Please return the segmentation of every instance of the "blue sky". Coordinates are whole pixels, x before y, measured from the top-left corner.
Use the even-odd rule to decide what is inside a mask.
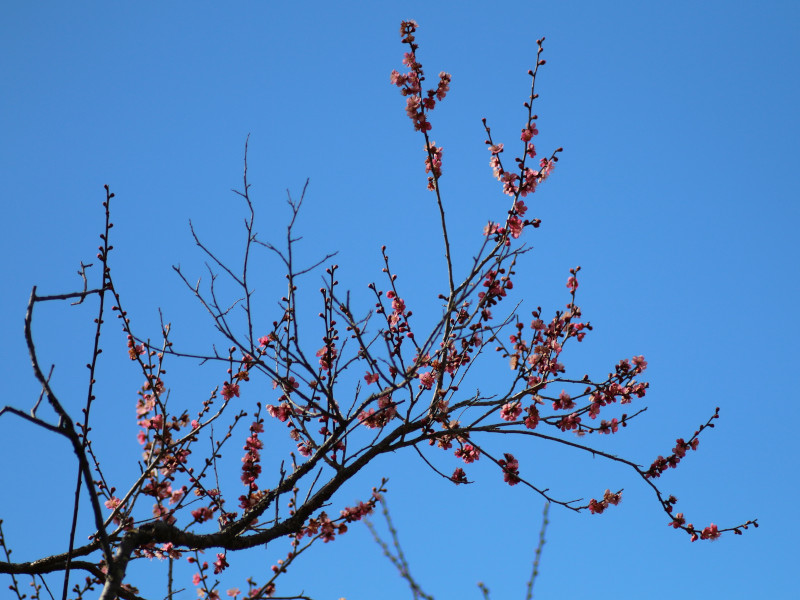
[[[443,191],[454,245],[463,267],[480,242],[482,225],[503,215],[507,205],[489,168],[480,119],[486,116],[498,141],[518,140],[537,38],[546,36],[543,71],[538,82],[539,148],[565,147],[557,170],[528,203],[544,225],[527,239],[535,248],[522,264],[514,292],[526,312],[540,304],[548,314],[563,304],[568,268],[582,265],[580,304],[596,329],[567,361],[576,371],[604,375],[619,358],[645,354],[651,386],[647,414],[604,447],[646,463],[688,435],[720,405],[721,418],[689,459],[662,479],[693,523],[730,525],[758,516],[759,530],[695,545],[666,526],[666,518],[644,485],[622,469],[543,445],[517,448],[539,483],[568,498],[625,487],[623,504],[600,517],[553,508],[536,598],[793,597],[797,534],[796,429],[786,408],[798,364],[797,195],[794,177],[800,131],[797,112],[800,4],[788,2],[527,2],[235,3],[83,4],[6,2],[0,12],[0,177],[4,220],[0,332],[7,403],[27,408],[38,394],[24,349],[21,319],[33,284],[46,294],[73,290],[77,267],[95,255],[105,183],[116,193],[113,268],[134,323],[146,336],[158,334],[158,307],[173,324],[177,342],[208,348],[214,339],[210,324],[171,271],[175,263],[199,277],[203,258],[192,244],[187,221],[232,261],[241,247],[243,208],[230,189],[240,186],[244,141],[250,133],[249,174],[262,237],[280,241],[287,217],[285,189],[297,194],[311,180],[299,226],[305,260],[339,250],[340,281],[358,296],[381,272],[380,246],[386,243],[411,307],[422,319],[435,317],[444,279],[435,205],[425,186],[421,137],[413,130],[388,73],[400,67],[399,22],[410,17],[419,21],[420,55],[428,73],[452,73],[451,93],[433,113],[433,138],[444,147]],[[391,478],[388,498],[412,567],[425,589],[438,598],[479,598],[476,581],[485,581],[496,599],[522,597],[539,528],[542,500],[526,489],[505,487],[488,468],[472,487],[449,487],[411,455],[396,455],[365,471],[335,502],[337,509],[367,494],[384,474]],[[0,516],[17,561],[65,548],[74,464],[67,446],[11,418],[0,418],[1,481]],[[360,526],[333,544],[321,545],[292,567],[279,591],[304,591],[317,598],[408,598],[408,590]],[[119,462],[120,488],[134,475],[136,374],[125,361],[124,339],[113,323],[107,328],[94,427],[110,468]],[[92,310],[51,305],[38,314],[35,331],[44,359],[57,364],[54,381],[76,412],[82,399]],[[174,362],[169,373],[175,394],[191,401],[217,384],[221,374]],[[238,586],[286,554],[278,544],[251,554],[225,573],[223,588]],[[264,262],[259,273],[266,296],[282,294],[283,280],[275,264]],[[159,589],[162,565],[134,573],[142,590]],[[507,373],[480,371],[482,390]],[[309,299],[320,281],[307,277]]]

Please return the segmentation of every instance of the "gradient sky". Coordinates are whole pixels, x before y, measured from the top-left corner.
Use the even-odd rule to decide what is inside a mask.
[[[311,182],[297,231],[304,236],[300,257],[308,261],[338,249],[339,280],[358,297],[381,275],[380,245],[386,243],[410,306],[421,319],[436,317],[445,283],[435,204],[425,185],[421,136],[413,130],[388,73],[401,67],[400,20],[417,19],[421,61],[430,75],[447,70],[453,77],[450,94],[433,113],[433,138],[445,148],[442,186],[458,263],[464,265],[478,246],[485,221],[502,218],[507,204],[489,168],[480,118],[487,117],[497,141],[518,141],[537,37],[547,36],[538,92],[538,149],[565,148],[556,171],[528,203],[544,225],[527,237],[534,249],[521,264],[514,291],[524,314],[541,304],[549,315],[566,301],[564,284],[570,267],[583,266],[579,302],[596,329],[566,358],[568,367],[602,376],[621,358],[643,353],[649,362],[648,413],[602,447],[647,464],[721,408],[721,418],[692,455],[661,481],[693,523],[731,525],[758,516],[760,529],[695,545],[673,530],[646,485],[622,468],[541,444],[515,448],[526,476],[564,498],[597,496],[606,488],[626,488],[622,505],[600,517],[553,508],[535,598],[796,598],[797,429],[785,407],[798,372],[798,276],[797,111],[800,5],[796,1],[583,2],[359,2],[117,3],[5,2],[0,10],[0,177],[4,228],[0,317],[6,403],[28,408],[38,395],[21,335],[24,310],[33,284],[44,294],[74,290],[79,262],[93,259],[102,222],[103,184],[115,191],[112,268],[135,326],[144,335],[157,335],[159,306],[184,347],[210,348],[212,327],[170,268],[179,263],[190,276],[203,275],[203,258],[190,239],[188,221],[230,261],[241,248],[243,207],[230,188],[240,187],[244,141],[250,133],[249,172],[261,236],[281,242],[286,222],[285,189],[298,196],[307,177]],[[366,470],[334,500],[333,511],[364,497],[384,474],[390,477],[388,499],[412,568],[424,588],[437,598],[480,598],[475,582],[483,580],[496,600],[523,597],[539,529],[542,500],[522,486],[510,488],[482,464],[473,486],[450,487],[412,455],[399,454]],[[0,421],[0,517],[16,561],[66,549],[74,460],[65,444],[5,415]],[[360,525],[340,540],[314,548],[279,582],[281,594],[304,591],[315,598],[410,598],[407,588]],[[124,338],[113,321],[106,329],[94,426],[109,469],[120,461],[120,488],[134,475],[137,452],[134,406],[140,377],[125,359]],[[77,413],[84,388],[93,310],[63,306],[40,308],[34,329],[44,361],[56,363],[54,383]],[[221,588],[238,587],[285,555],[287,547],[278,543],[231,562]],[[225,374],[174,362],[168,380],[177,396],[202,398]],[[148,564],[131,574],[135,584],[161,598],[164,565]],[[282,295],[283,281],[277,265],[265,262],[258,274],[266,297]],[[509,372],[485,369],[478,385],[487,392]],[[320,280],[313,274],[305,282],[312,301]]]

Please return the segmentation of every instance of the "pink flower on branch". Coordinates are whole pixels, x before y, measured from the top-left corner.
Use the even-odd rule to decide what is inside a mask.
[[[114,496],[113,495],[110,499],[105,501],[104,504],[107,508],[113,510],[117,508],[121,503],[120,499]]]
[[[288,403],[284,402],[278,406],[268,405],[266,407],[267,411],[271,416],[276,418],[282,422],[286,422],[292,415],[294,411]]]
[[[566,391],[562,391],[559,396],[559,399],[553,402],[553,410],[570,410],[575,407],[575,403],[570,396]]]
[[[231,400],[234,396],[239,397],[239,384],[236,383],[224,382],[223,387],[221,395],[226,400]]]
[[[460,448],[455,451],[455,456],[462,459],[467,464],[477,461],[480,457],[480,450],[472,445],[467,444]]]
[[[218,574],[225,570],[229,565],[226,559],[226,555],[218,553],[216,556],[217,557],[214,563],[214,574]]]
[[[243,464],[242,468],[241,481],[248,487],[251,494],[258,489],[256,481],[260,474],[262,469],[260,463],[260,451],[263,447],[263,442],[259,439],[258,435],[263,432],[263,424],[259,421],[255,421],[251,424],[250,431],[250,436],[248,437],[244,446],[245,454],[242,459]]]
[[[539,133],[535,122],[531,122],[526,128],[522,130],[521,140],[525,142],[529,142],[533,137]]]
[[[332,368],[333,362],[337,355],[337,349],[331,344],[325,346],[316,352],[316,356],[319,357],[319,365],[323,370],[328,371]]]
[[[504,481],[511,486],[515,485],[521,481],[518,471],[519,467],[519,463],[511,453],[504,453],[504,459],[499,460],[498,463],[502,470],[504,475]]]
[[[522,233],[524,225],[522,220],[517,216],[511,216],[507,221],[507,226],[509,231],[514,239],[519,238]]]
[[[461,467],[455,469],[453,474],[450,479],[458,485],[459,484],[468,483],[465,472]]]
[[[212,508],[206,507],[202,507],[190,512],[195,521],[199,523],[202,523],[209,520],[213,518],[213,512]]]
[[[436,381],[434,375],[430,372],[419,373],[418,377],[420,382],[421,387],[425,389],[430,390]]]
[[[701,535],[701,539],[706,540],[715,540],[719,538],[721,534],[718,530],[718,526],[712,523],[707,527],[702,530]]]
[[[438,148],[432,140],[430,144],[426,144],[425,173],[432,173],[432,177],[428,177],[428,189],[432,191],[435,190],[435,181],[441,177],[442,173],[442,161],[443,149],[440,145]]]
[[[415,27],[405,22],[400,31],[404,31],[402,41],[410,46],[410,52],[404,53],[403,65],[409,69],[408,73],[403,73],[393,70],[390,75],[390,82],[401,89],[401,94],[408,97],[406,111],[416,130],[421,131],[429,131],[431,127],[425,113],[434,109],[436,102],[444,99],[450,89],[451,75],[444,72],[440,73],[436,88],[428,90],[423,98],[421,84],[424,78],[423,68],[416,55],[417,46],[414,42],[413,31]]]
[[[524,425],[529,429],[535,429],[540,421],[540,417],[537,406],[533,404],[526,409],[527,415],[524,421]]]
[[[450,88],[451,75],[445,72],[440,72],[439,77],[439,82],[435,94],[438,100],[443,100]]]
[[[577,290],[578,286],[578,282],[576,277],[574,276],[570,276],[567,281],[567,285],[566,286],[570,291],[574,293]]]
[[[341,511],[341,515],[345,520],[348,523],[361,520],[364,517],[372,513],[374,509],[374,506],[368,503],[360,502],[356,506],[347,508]]]
[[[378,410],[371,408],[369,410],[361,412],[358,417],[362,424],[369,428],[380,428],[385,426],[386,424],[397,416],[396,404],[391,400],[390,396],[383,396],[379,399]]]
[[[563,417],[558,421],[557,425],[561,431],[567,431],[579,428],[579,425],[581,421],[581,417],[576,414],[578,413],[573,413]]]
[[[501,408],[501,419],[512,422],[517,420],[520,415],[522,411],[521,403],[518,401],[510,403],[504,404]]]
[[[616,493],[612,493],[607,489],[604,494],[603,500],[599,501],[591,499],[588,506],[589,510],[592,514],[601,514],[611,505],[618,505],[621,500],[621,491]]]

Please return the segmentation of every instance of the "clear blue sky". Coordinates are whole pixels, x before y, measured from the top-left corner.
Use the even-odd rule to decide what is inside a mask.
[[[179,262],[190,274],[202,275],[202,257],[191,244],[188,219],[231,260],[241,246],[242,205],[229,190],[240,185],[244,140],[251,133],[249,163],[262,236],[280,241],[285,223],[285,188],[298,194],[306,178],[312,179],[300,225],[306,259],[338,249],[342,283],[362,294],[366,283],[380,277],[380,244],[387,244],[415,314],[434,314],[443,282],[437,214],[422,171],[422,141],[404,114],[402,99],[388,78],[403,56],[397,29],[402,18],[419,21],[420,55],[428,73],[451,72],[451,93],[433,114],[433,138],[444,147],[443,189],[455,246],[465,262],[477,246],[484,222],[501,217],[507,205],[490,171],[480,119],[486,117],[499,141],[518,141],[537,37],[545,36],[546,65],[538,82],[539,148],[565,147],[557,169],[531,200],[531,213],[543,219],[514,290],[527,311],[541,304],[549,314],[563,303],[568,268],[583,265],[579,302],[596,329],[567,365],[602,376],[620,358],[644,353],[649,362],[649,412],[605,447],[645,463],[670,450],[676,437],[689,435],[720,405],[721,418],[689,459],[662,479],[693,523],[730,525],[758,516],[759,530],[695,545],[671,529],[648,489],[625,470],[542,445],[518,450],[535,481],[568,498],[625,487],[624,503],[601,517],[553,509],[535,598],[796,598],[797,512],[796,426],[787,405],[798,370],[798,275],[797,112],[800,4],[793,2],[585,2],[283,2],[112,4],[8,1],[0,10],[0,175],[3,221],[0,337],[6,402],[27,408],[38,394],[23,347],[22,320],[32,285],[49,294],[73,290],[79,261],[93,258],[102,221],[103,183],[116,192],[113,266],[138,331],[156,336],[160,306],[183,344],[211,344],[211,328],[170,269]],[[488,470],[473,487],[450,488],[410,455],[397,455],[364,473],[336,500],[336,510],[362,496],[386,473],[391,477],[389,500],[413,569],[428,592],[439,598],[480,598],[474,582],[484,580],[497,600],[523,597],[543,502],[527,489],[506,487]],[[74,464],[67,446],[11,418],[0,419],[0,518],[18,561],[65,549]],[[316,598],[405,599],[410,594],[360,526],[333,544],[321,545],[293,567],[278,591],[305,591]],[[133,409],[140,378],[124,359],[124,340],[112,322],[107,330],[95,427],[109,466],[137,455]],[[81,404],[92,311],[51,306],[37,316],[36,335],[45,360],[57,363],[54,381],[74,408]],[[170,382],[176,395],[203,398],[221,374],[173,363]],[[276,543],[226,572],[223,588],[238,586],[285,554],[286,546]],[[281,295],[284,284],[275,266],[263,266],[263,291]],[[162,564],[135,574],[143,592],[160,582]],[[486,370],[479,387],[489,389],[505,374]],[[309,293],[320,286],[311,275]]]

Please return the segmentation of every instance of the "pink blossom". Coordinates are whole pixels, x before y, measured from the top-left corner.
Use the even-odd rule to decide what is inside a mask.
[[[360,501],[356,507],[348,507],[340,512],[341,515],[347,523],[360,520],[365,516],[370,514],[374,511],[372,505]]]
[[[107,508],[112,510],[117,508],[121,503],[120,499],[114,496],[113,496],[108,500],[104,502],[104,503],[106,507]]]
[[[455,456],[461,458],[464,462],[468,464],[479,460],[480,456],[480,451],[475,447],[469,444],[467,444],[460,448],[455,451]]]
[[[511,453],[504,453],[504,459],[499,460],[498,463],[501,467],[504,474],[504,481],[512,486],[515,485],[521,481],[518,473],[519,463]]]
[[[394,85],[401,87],[406,83],[406,76],[401,74],[397,70],[392,70],[390,77],[390,82]]]
[[[576,414],[578,413],[573,413],[562,418],[557,424],[561,431],[566,431],[576,429],[578,428],[581,421],[581,417]]]
[[[155,406],[155,397],[151,394],[146,394],[140,398],[137,403],[137,417],[143,417],[152,410]]]
[[[138,422],[140,426],[146,429],[150,429],[158,431],[163,428],[164,418],[163,414],[158,414],[149,419],[144,419]]]
[[[292,414],[292,410],[289,404],[284,402],[277,407],[270,405],[266,406],[268,413],[273,417],[278,418],[281,422],[285,422],[290,418]]]
[[[216,555],[217,559],[214,563],[214,574],[218,574],[222,572],[226,568],[229,566],[225,555],[219,553]]]
[[[492,169],[494,177],[499,180],[504,172],[501,165],[499,158],[493,154],[490,159],[490,165]]]
[[[154,517],[159,518],[168,523],[172,524],[177,520],[174,516],[172,512],[168,509],[160,504],[154,504],[152,511]]]
[[[387,296],[392,302],[392,307],[395,312],[400,314],[404,313],[406,307],[404,301],[396,295],[393,291],[387,292]]]
[[[604,502],[613,505],[618,505],[621,501],[621,492],[611,493],[610,490],[606,489],[604,495]]]
[[[421,99],[417,96],[409,96],[406,101],[406,111],[409,117],[413,119],[415,118],[419,109],[421,104]]]
[[[498,233],[502,233],[505,229],[500,228],[499,224],[490,222],[483,228],[483,235],[487,236]]]
[[[553,402],[553,410],[569,410],[575,407],[575,403],[570,396],[566,391],[562,391],[559,396],[558,400]]]
[[[528,416],[524,419],[524,423],[527,428],[532,429],[536,428],[540,420],[540,418],[537,407],[533,404],[527,408],[527,412]]]
[[[225,400],[229,400],[235,396],[239,398],[239,384],[235,383],[225,382],[223,385],[222,396]]]
[[[517,216],[511,216],[507,221],[507,227],[513,238],[518,239],[522,233],[523,229],[523,223],[521,219]]]
[[[676,529],[680,528],[682,526],[686,523],[683,513],[677,513],[673,521],[668,525]]]
[[[445,72],[440,72],[439,77],[439,83],[435,94],[438,100],[443,100],[450,88],[451,75]]]
[[[435,382],[435,378],[431,372],[426,372],[424,373],[420,373],[418,376],[421,386],[425,389],[431,389]]]
[[[322,348],[316,352],[316,356],[320,358],[319,363],[323,370],[330,370],[332,366],[332,361],[336,358],[337,354],[337,349],[331,345]]]
[[[553,160],[543,159],[540,160],[540,179],[543,180],[547,178],[553,170],[555,163]]]
[[[604,434],[610,434],[617,433],[619,424],[618,419],[614,418],[610,422],[605,420],[601,420],[600,432]]]
[[[383,427],[390,421],[397,416],[396,404],[392,401],[390,396],[386,395],[379,398],[379,407],[377,411],[372,408],[365,412],[362,411],[358,416],[359,420],[368,428],[379,428]]]
[[[443,148],[435,146],[435,142],[431,141],[425,148],[427,155],[425,159],[425,173],[432,173],[434,178],[439,178],[442,174],[442,162]],[[428,189],[433,191],[435,188],[432,180],[429,179]],[[398,312],[402,312],[405,308],[404,304],[399,310],[393,302],[393,308]]]
[[[453,475],[451,476],[451,480],[458,485],[458,484],[467,483],[466,475],[463,469],[459,467],[455,469]]]
[[[161,559],[171,558],[176,559],[180,559],[183,553],[180,551],[175,549],[174,545],[171,541],[162,545],[160,549],[156,551],[156,555]]]
[[[539,133],[535,122],[532,122],[528,127],[522,130],[521,140],[525,142],[529,142],[532,138]]]
[[[574,293],[577,290],[578,286],[578,282],[576,277],[571,275],[568,279],[566,286],[570,291]]]
[[[202,507],[190,512],[195,521],[199,523],[202,523],[209,520],[213,517],[213,512],[211,508],[206,507]]]
[[[170,504],[174,504],[180,501],[185,493],[185,488],[181,489],[173,492],[169,500]]]
[[[701,535],[701,539],[715,540],[719,538],[721,534],[718,530],[718,526],[712,523],[707,527],[702,530]]]
[[[369,384],[375,383],[378,382],[379,378],[379,374],[377,373],[370,373],[368,372],[364,377],[365,381]]]
[[[689,448],[689,445],[685,443],[681,437],[676,440],[676,447],[673,448],[673,452],[677,457],[681,458],[685,457],[687,449]]]
[[[607,488],[604,493],[604,497],[602,501],[598,501],[594,499],[591,499],[588,506],[589,510],[592,514],[601,514],[611,505],[618,505],[621,500],[621,492],[612,493]]]
[[[522,411],[521,403],[518,401],[510,403],[504,404],[501,408],[501,418],[507,421],[513,422],[518,418]]]

